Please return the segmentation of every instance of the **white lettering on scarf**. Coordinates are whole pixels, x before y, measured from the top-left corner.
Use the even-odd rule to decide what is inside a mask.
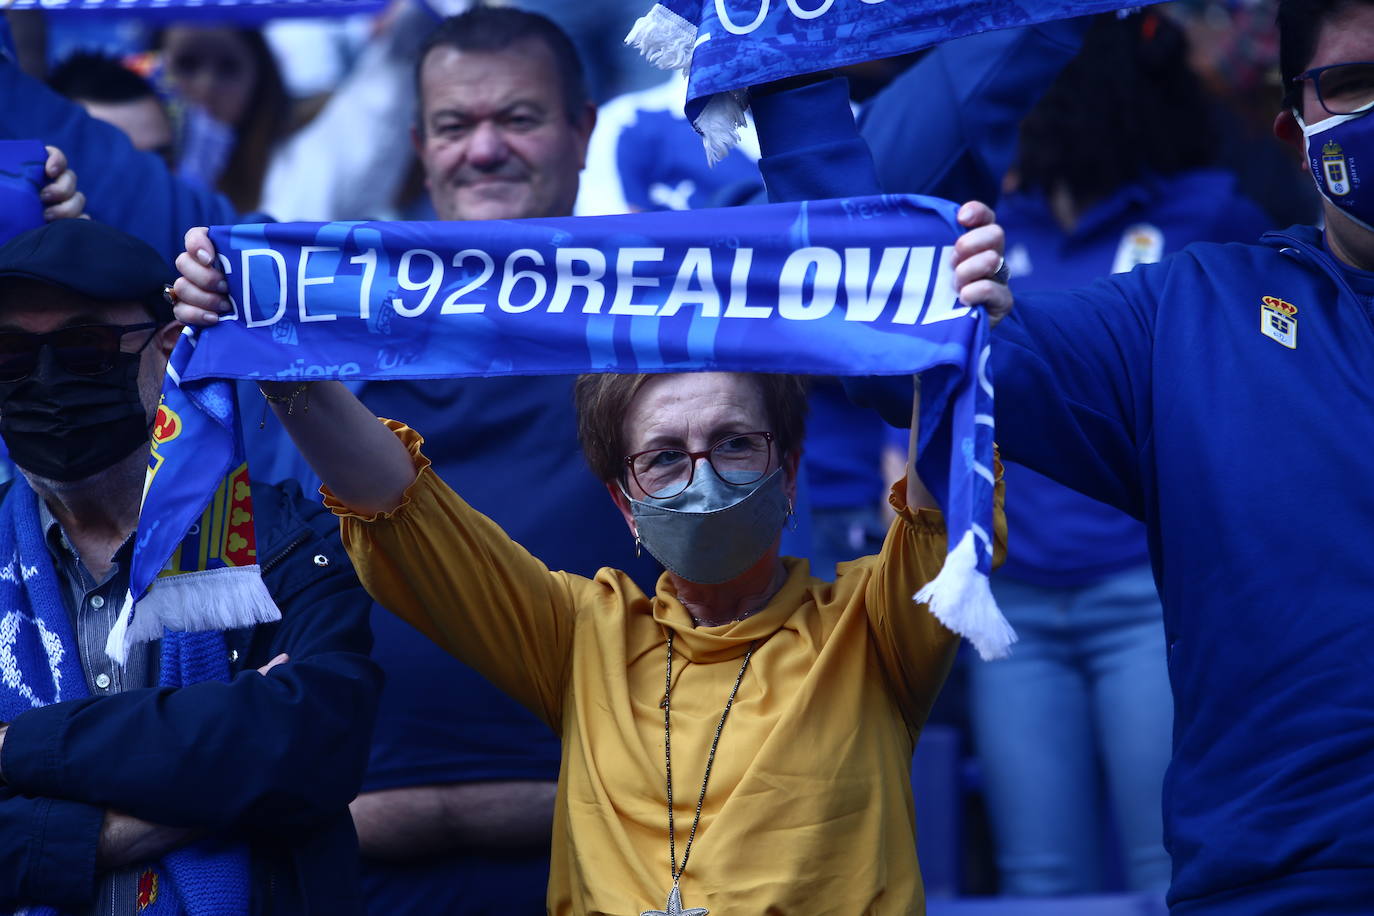
[[[728,0],[715,0],[715,7],[718,19],[727,32],[737,35],[747,35],[758,29],[767,18],[771,5],[771,0],[761,0],[758,11],[752,20],[740,24],[731,18]],[[816,6],[809,8],[799,0],[786,0],[786,5],[793,16],[801,20],[813,20],[821,17],[829,11],[834,4],[834,0],[821,0]],[[886,0],[861,0],[868,5],[874,5]]]
[[[931,324],[963,317],[971,310],[954,300],[950,247],[831,248],[811,245],[788,253],[779,270],[775,297],[767,304],[748,302],[756,249],[726,243],[726,253],[693,246],[671,253],[661,247],[628,247],[609,250],[574,247],[556,249],[551,262],[539,249],[518,248],[499,258],[479,249],[461,249],[448,262],[434,249],[406,249],[395,262],[394,286],[384,299],[397,319],[418,319],[436,307],[440,315],[482,314],[490,306],[512,315],[534,312],[577,315],[625,315],[668,318],[689,307],[706,319],[778,318],[813,322],[839,309],[847,321],[874,323],[886,317],[895,324]],[[291,314],[302,324],[349,319],[369,320],[379,251],[369,248],[349,258],[349,263],[363,266],[362,274],[310,276],[308,266],[311,256],[343,254],[339,247],[303,246],[293,269],[283,253],[266,247],[239,251],[238,265],[244,277],[241,312],[248,328],[274,326]],[[313,310],[309,298],[316,287],[339,285],[343,281],[359,283],[357,311],[337,312],[337,304],[351,301],[351,295],[327,294],[336,309]],[[716,279],[728,258],[729,289],[724,297]],[[255,314],[255,296],[266,301],[270,314]],[[237,302],[221,320],[241,320]]]

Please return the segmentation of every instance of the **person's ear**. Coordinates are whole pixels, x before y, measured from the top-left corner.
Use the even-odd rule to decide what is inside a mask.
[[[185,327],[181,322],[172,321],[156,330],[153,345],[162,355],[165,360],[169,358]]]
[[[1303,131],[1292,109],[1285,108],[1276,115],[1273,125],[1273,133],[1280,141],[1301,151],[1304,145],[1304,138]]]
[[[614,503],[621,513],[632,536],[637,536],[637,529],[628,497],[617,481],[607,481],[605,485]]]

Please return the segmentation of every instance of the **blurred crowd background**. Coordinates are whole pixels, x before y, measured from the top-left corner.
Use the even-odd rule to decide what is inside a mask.
[[[1158,604],[1141,524],[1017,467],[1007,468],[1012,559],[994,580],[999,602],[1023,638],[1014,659],[989,665],[962,658],[931,717],[914,765],[922,869],[935,914],[941,898],[1132,894],[1161,898],[1169,880],[1169,859],[1160,842],[1160,781],[1169,757],[1171,712]],[[1076,27],[1083,46],[1039,101],[1023,100],[1014,165],[999,177],[1013,283],[1024,289],[1066,288],[1161,257],[1194,240],[1253,241],[1266,230],[1318,219],[1317,198],[1293,151],[1280,146],[1269,132],[1280,94],[1273,3],[1268,0],[1180,0],[1128,16],[1111,15]],[[424,4],[401,0],[379,15],[224,24],[201,18],[184,22],[85,12],[8,14],[23,69],[156,154],[185,181],[221,191],[238,213],[292,220],[435,218],[410,140],[415,114],[414,56],[439,16],[462,11],[464,0]],[[763,199],[752,137],[712,170],[682,113],[684,80],[651,68],[621,42],[646,0],[529,0],[518,5],[544,13],[565,29],[582,54],[599,114],[577,203],[578,215],[723,206]],[[814,386],[806,465],[809,524],[790,534],[786,553],[809,556],[819,575],[878,548],[890,518],[885,494],[905,462],[906,433],[851,405],[833,383]],[[847,70],[856,111],[891,191],[925,189],[895,186],[921,151],[897,128],[920,120],[934,90],[921,66],[935,50]],[[411,638],[395,655],[435,650]],[[551,739],[540,738],[527,754],[547,758]],[[429,712],[442,718],[447,701],[440,695]]]

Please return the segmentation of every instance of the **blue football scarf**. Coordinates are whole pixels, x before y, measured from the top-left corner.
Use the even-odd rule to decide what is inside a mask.
[[[777,80],[907,53],[967,35],[1141,5],[1118,0],[786,0],[659,0],[631,31],[625,41],[639,49],[652,64],[662,69],[681,69],[689,74],[686,115],[702,136],[710,162],[718,162],[735,143],[748,105],[748,88]]]
[[[211,236],[230,285],[232,310],[219,325],[179,342],[162,396],[179,413],[177,434],[158,433],[132,571],[137,630],[178,626],[176,619],[141,620],[168,579],[156,579],[176,556],[188,568],[186,537],[202,538],[205,508],[239,468],[232,400],[218,393],[230,378],[367,380],[617,372],[733,371],[844,375],[923,375],[919,473],[943,507],[951,548],[941,573],[916,596],[952,630],[969,638],[985,657],[1004,654],[1014,636],[996,608],[987,584],[992,552],[992,388],[986,375],[987,323],[982,311],[958,305],[950,263],[957,230],[954,205],[930,198],[891,196],[710,211],[488,222],[263,224],[211,228]]]
[[[78,649],[62,597],[62,587],[44,539],[36,495],[22,475],[18,475],[0,506],[0,721],[12,721],[28,710],[88,696]],[[147,916],[247,916],[250,894],[250,873],[248,851],[239,843],[204,842],[169,854],[143,870],[138,879],[138,911]],[[166,633],[161,649],[161,686],[175,687],[207,680],[228,680],[227,651],[222,633]],[[24,909],[25,916],[58,916],[51,907]]]
[[[44,169],[47,154],[43,144],[36,140],[2,140],[0,144],[0,245],[23,232],[43,225],[43,205],[38,193],[46,182]]]
[[[141,516],[131,575],[131,593],[107,639],[106,654],[122,665],[131,647],[158,638],[166,630],[178,632],[221,631],[280,620],[280,613],[261,578],[257,562],[250,480],[237,415],[235,388],[226,381],[209,381],[183,387],[179,383],[195,350],[195,334],[188,328],[169,359],[163,392],[152,431],[144,510],[154,514]],[[186,472],[185,462],[208,461],[216,468],[212,478]],[[180,509],[174,521],[159,514],[167,503]],[[156,485],[159,498],[149,501],[146,494]],[[133,595],[144,596],[135,609]],[[170,457],[172,468],[163,470]]]

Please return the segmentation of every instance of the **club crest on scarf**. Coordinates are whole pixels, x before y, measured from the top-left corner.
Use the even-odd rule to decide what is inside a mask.
[[[147,869],[139,877],[137,890],[136,905],[138,911],[142,912],[157,902],[159,895],[159,879],[157,873],[151,869]]]
[[[176,549],[167,565],[159,574],[160,578],[209,568],[217,560],[230,567],[249,566],[256,562],[256,553],[251,492],[247,463],[243,461],[221,481],[198,523],[193,525]],[[149,465],[144,491],[144,496],[165,461],[163,449],[182,432],[182,418],[164,402],[159,405],[153,429]]]
[[[203,384],[188,392],[181,387],[181,375],[195,350],[196,336],[188,327],[171,356],[154,426],[142,510],[131,572],[129,597],[107,642],[106,653],[121,664],[132,646],[160,637],[164,627],[179,632],[233,629],[280,619],[280,614],[261,580],[257,564],[250,484],[232,386],[225,382]],[[170,503],[148,499],[155,492],[174,494]]]

